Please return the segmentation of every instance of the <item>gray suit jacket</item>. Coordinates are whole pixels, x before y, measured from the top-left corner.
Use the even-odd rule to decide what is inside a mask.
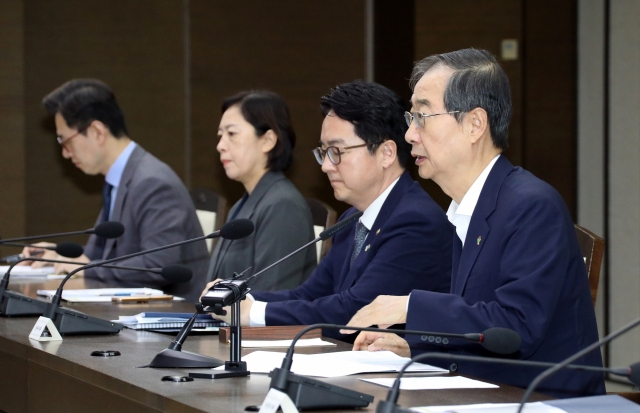
[[[110,220],[122,222],[126,231],[120,238],[107,240],[102,254],[95,235],[90,236],[84,252],[92,260],[108,259],[176,242],[198,237],[203,235],[190,195],[178,177],[169,166],[159,160],[138,145],[132,153],[123,172]],[[159,288],[168,293],[185,297],[195,302],[204,287],[207,268],[208,254],[205,242],[200,241],[116,262],[115,265],[149,268],[155,268],[178,263],[186,265],[193,270],[193,278],[189,283],[171,284],[158,274],[96,267],[85,271],[85,278],[97,279],[115,286]],[[101,210],[96,223],[101,223],[102,211]]]
[[[207,278],[209,281],[219,278],[230,278],[235,271],[239,273],[250,267],[244,278],[261,270],[314,238],[312,215],[307,203],[292,183],[280,172],[267,172],[261,179],[238,213],[235,219],[244,218],[251,219],[255,225],[255,231],[248,237],[238,240],[219,240],[213,252]],[[258,277],[250,287],[257,291],[271,291],[295,288],[305,281],[317,265],[316,249],[312,246],[286,260]],[[233,216],[241,201],[238,201],[229,211],[229,219]]]

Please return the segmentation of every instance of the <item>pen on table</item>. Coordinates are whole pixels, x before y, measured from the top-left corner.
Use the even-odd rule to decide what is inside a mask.
[[[149,296],[152,294],[146,293],[106,293],[104,294],[100,294],[100,296],[123,297],[134,296]]]

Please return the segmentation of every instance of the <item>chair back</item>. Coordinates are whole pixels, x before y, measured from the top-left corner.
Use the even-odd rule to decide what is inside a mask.
[[[578,241],[586,266],[589,282],[593,303],[595,305],[598,288],[602,262],[604,251],[604,239],[583,227],[576,224],[575,228]]]
[[[197,215],[205,235],[209,234],[220,228],[224,224],[226,217],[226,208],[227,202],[225,197],[216,193],[210,189],[204,188],[196,188],[191,191],[191,196],[195,206]],[[213,239],[207,239],[206,242],[209,253],[211,253],[213,246]]]
[[[324,202],[311,198],[305,198],[306,201],[311,211],[314,227],[314,231],[316,238],[325,229],[335,224],[337,216],[336,211]],[[316,244],[317,252],[317,257],[318,263],[327,253],[331,245],[331,238],[325,241],[321,241]]]

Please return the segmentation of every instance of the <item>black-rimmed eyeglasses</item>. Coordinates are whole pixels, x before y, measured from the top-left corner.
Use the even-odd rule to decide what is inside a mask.
[[[318,163],[322,165],[326,156],[328,155],[329,159],[332,164],[337,165],[341,162],[341,155],[345,154],[344,150],[352,149],[366,146],[369,144],[365,143],[363,144],[357,145],[341,148],[333,146],[329,146],[326,150],[319,147],[312,150],[313,153]]]
[[[461,111],[451,111],[449,112],[445,112],[433,114],[426,114],[419,112],[405,112],[404,117],[409,128],[412,121],[415,122],[416,126],[420,128],[424,127],[426,122],[426,118],[432,117],[440,115],[449,114],[459,113]]]
[[[82,130],[66,138],[59,136],[56,137],[57,141],[63,148],[68,150],[68,149],[67,145],[69,141],[78,135],[84,132],[84,130]]]

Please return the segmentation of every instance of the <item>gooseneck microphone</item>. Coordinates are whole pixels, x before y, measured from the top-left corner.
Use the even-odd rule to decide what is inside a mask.
[[[53,246],[40,246],[36,245],[10,242],[2,245],[10,246],[29,247],[38,249],[55,251],[59,255],[68,258],[78,258],[85,252],[82,246],[76,243],[68,242],[59,243]],[[1,260],[10,264],[16,263],[26,257],[22,254],[18,254],[9,256],[0,259]]]
[[[60,305],[63,289],[65,284],[74,274],[87,269],[102,266],[126,259],[167,249],[207,239],[221,237],[228,239],[236,239],[244,237],[253,232],[254,226],[250,220],[246,219],[238,219],[227,223],[219,230],[207,235],[162,246],[98,262],[94,262],[81,266],[67,274],[60,284],[44,311],[43,316],[52,320],[58,330],[62,334],[118,333],[119,329],[116,331],[103,323],[114,324],[91,316],[93,323],[89,323],[84,320],[71,316],[67,310],[62,311]]]
[[[518,411],[518,413],[522,411],[523,407],[533,392],[541,382],[556,372],[564,368],[571,363],[583,356],[609,342],[624,334],[633,328],[640,324],[640,317],[614,332],[587,347],[544,371],[533,380],[530,384],[522,398]],[[632,368],[633,380],[637,380],[640,375],[639,370],[634,373]],[[634,366],[638,367],[636,362],[632,367]]]
[[[46,302],[33,299],[23,294],[16,292],[7,290],[11,271],[18,263],[18,261],[8,269],[0,284],[0,316],[6,316],[10,317],[21,316],[39,316],[43,314],[47,306]],[[192,277],[192,270],[184,265],[176,264],[172,264],[161,268],[148,268],[128,267],[113,265],[104,265],[109,268],[149,272],[160,274],[163,278],[173,283],[180,283],[189,281]],[[78,264],[76,261],[71,261],[47,259],[31,257],[22,259],[21,261],[35,261],[51,263]]]
[[[120,222],[112,221],[108,221],[98,224],[96,227],[84,230],[63,233],[29,236],[25,237],[0,240],[0,244],[4,244],[12,242],[17,242],[48,238],[64,237],[65,236],[89,234],[94,234],[99,237],[106,238],[119,238],[125,231],[124,227]]]
[[[204,311],[211,311],[222,314],[221,309],[242,298],[249,292],[248,289],[255,279],[260,275],[287,259],[321,240],[324,241],[354,222],[362,216],[363,212],[359,211],[342,220],[321,232],[318,237],[297,249],[249,277],[245,280],[237,280],[244,272],[229,280],[223,280],[215,284],[201,299],[203,305],[212,308]]]
[[[363,215],[363,212],[359,211],[342,220],[321,232],[315,239],[311,241],[275,262],[265,268],[254,274],[246,280],[247,284],[249,285],[260,275],[283,261],[305,249],[319,241],[324,241],[328,239],[332,236],[357,220]]]
[[[557,363],[510,359],[483,357],[457,354],[433,352],[427,352],[413,357],[411,361],[407,362],[399,372],[392,386],[387,395],[386,400],[381,400],[376,408],[376,413],[395,413],[409,411],[398,406],[397,402],[400,390],[401,379],[409,366],[414,363],[427,359],[437,359],[454,360],[486,363],[503,364],[515,366],[536,367],[555,367]],[[563,368],[585,371],[589,371],[607,373],[628,378],[634,385],[640,385],[640,361],[628,367],[614,368],[607,368],[592,366],[568,364]]]
[[[315,324],[304,328],[296,335],[288,349],[280,368],[268,373],[272,379],[270,386],[288,394],[298,409],[325,409],[341,407],[365,407],[373,400],[373,396],[332,385],[306,377],[302,378],[290,372],[296,342],[308,331],[319,328],[342,330],[385,332],[400,334],[423,335],[445,338],[455,338],[479,343],[488,350],[500,354],[512,354],[520,349],[521,339],[518,333],[510,329],[495,327],[487,329],[482,333],[462,334],[440,333],[412,330],[385,329],[379,328],[346,326],[331,324]]]

